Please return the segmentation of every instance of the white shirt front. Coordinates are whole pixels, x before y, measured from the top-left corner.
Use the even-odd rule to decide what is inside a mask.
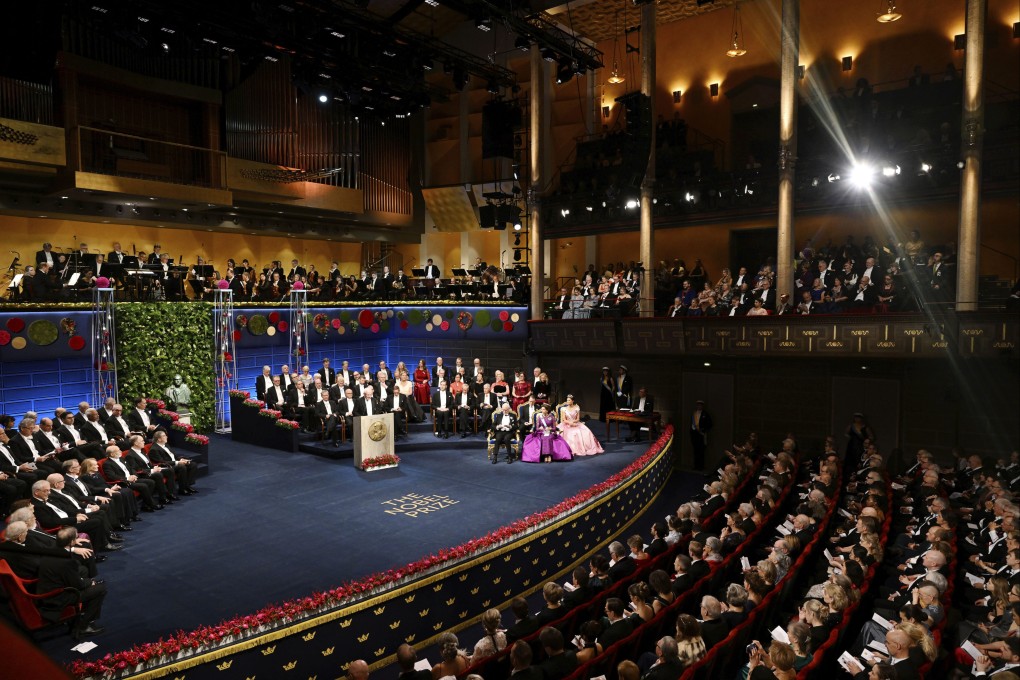
[[[21,435],[26,442],[32,454],[34,459],[36,459],[39,457],[39,453],[32,438]]]
[[[323,401],[327,417],[333,415],[331,406],[330,402],[328,400],[324,401]]]
[[[14,467],[18,467],[18,464],[12,454],[9,450],[5,444],[0,444],[0,450],[3,454],[10,462]]]
[[[446,397],[447,395],[445,391],[441,391],[443,392],[439,392],[439,398],[440,408],[446,408],[447,404]]]
[[[373,415],[373,402],[371,399],[365,398],[364,402],[365,404],[366,415]]]
[[[392,406],[393,410],[401,410],[400,401],[400,394],[393,394],[393,404]]]
[[[110,458],[110,460],[114,462],[120,469],[123,473],[126,479],[132,474],[130,472],[120,458]]]

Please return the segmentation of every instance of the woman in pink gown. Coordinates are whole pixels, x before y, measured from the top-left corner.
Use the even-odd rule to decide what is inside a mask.
[[[559,426],[562,436],[575,456],[585,456],[598,454],[603,452],[603,448],[590,430],[580,419],[580,408],[574,401],[572,395],[567,395],[565,404],[561,410],[561,421]]]
[[[425,364],[424,360],[420,360],[414,374],[414,395],[415,401],[419,404],[431,404],[431,378]]]

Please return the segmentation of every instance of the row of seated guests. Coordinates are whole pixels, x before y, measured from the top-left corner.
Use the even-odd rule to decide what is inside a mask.
[[[552,305],[551,314],[553,318],[573,319],[582,318],[590,318],[593,314],[605,316],[607,312],[624,316],[631,316],[640,312],[640,276],[641,270],[637,265],[623,270],[615,271],[608,268],[600,277],[592,270],[586,271],[569,292],[565,287],[560,289]]]
[[[81,598],[82,615],[76,620],[71,634],[77,639],[104,632],[98,621],[106,591],[97,566],[107,559],[107,554],[125,549],[124,533],[132,531],[135,524],[142,521],[141,512],[154,512],[197,492],[195,485],[196,461],[173,452],[168,445],[166,432],[136,413],[124,418],[121,406],[110,401],[104,407],[105,423],[99,420],[98,411],[82,401],[78,413],[59,408],[54,420],[30,413],[19,423],[16,432],[0,429],[0,483],[6,527],[0,555],[20,579],[39,579],[34,588],[40,593],[69,588],[65,594],[38,602],[42,618],[56,622],[64,608]],[[147,400],[141,398],[135,406],[144,409]],[[1,419],[5,426],[12,421],[7,415]]]
[[[483,616],[484,635],[470,654],[460,649],[453,633],[444,633],[439,641],[441,662],[432,669],[432,680],[459,674],[483,658],[511,646],[510,658],[514,678],[521,674],[540,680],[560,680],[666,608],[736,549],[746,536],[762,525],[789,482],[795,466],[792,452],[796,445],[790,440],[762,477],[755,497],[728,516],[728,527],[715,536],[704,531],[699,520],[724,507],[743,479],[751,473],[758,453],[756,446],[738,447],[726,457],[719,476],[698,499],[681,505],[676,513],[651,525],[648,536],[632,535],[624,542],[612,541],[606,555],[594,554],[587,567],[574,568],[569,585],[547,582],[542,589],[543,607],[534,614],[525,598],[517,597],[510,604],[515,621],[506,631],[499,629],[500,613],[494,609]],[[798,530],[781,542],[782,546],[743,573],[740,581],[724,588],[720,598],[708,594],[701,602],[701,620],[684,613],[677,619],[677,634],[660,640],[655,652],[641,655],[633,669],[635,675],[658,680],[677,680],[685,669],[723,639],[774,586],[790,567],[790,554],[810,539],[814,518],[824,517],[826,498],[819,489],[802,506],[811,516],[797,516]],[[599,596],[615,583],[630,580],[644,564],[678,545],[685,535],[691,538],[684,551],[675,558],[673,574],[661,569],[650,572],[646,581],[636,580],[626,589],[626,598]],[[581,625],[579,635],[572,641],[565,640],[561,631],[551,624],[586,602],[593,617]],[[536,634],[546,659],[532,668],[533,649],[523,638]],[[807,634],[800,635],[804,657],[809,655]]]
[[[327,357],[314,373],[306,364],[298,374],[292,374],[288,365],[283,365],[278,374],[273,374],[272,366],[265,366],[255,382],[256,396],[270,407],[283,410],[298,420],[305,431],[314,431],[316,425],[325,425],[327,434],[338,444],[341,425],[349,425],[348,418],[379,413],[394,413],[398,432],[409,422],[425,421],[424,406],[429,408],[437,424],[436,435],[448,437],[455,419],[462,437],[468,436],[469,425],[477,416],[482,432],[490,427],[492,414],[506,401],[517,414],[523,405],[547,402],[549,394],[548,376],[537,367],[533,370],[533,380],[527,380],[519,368],[512,386],[506,382],[502,371],[495,371],[493,380],[489,379],[480,359],[475,358],[471,367],[466,367],[459,356],[450,368],[454,379],[447,384],[445,360],[438,356],[431,370],[420,359],[412,381],[406,365],[401,360],[392,371],[383,360],[374,371],[369,364],[363,364],[360,370],[352,369],[348,360],[342,361],[339,370],[333,369]]]

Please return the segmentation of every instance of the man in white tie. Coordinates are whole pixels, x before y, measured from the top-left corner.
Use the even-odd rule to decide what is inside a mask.
[[[339,447],[339,429],[340,415],[337,403],[330,399],[328,390],[323,389],[321,392],[321,398],[315,407],[315,412],[323,424],[324,428],[324,437],[331,435],[334,447]]]
[[[132,473],[140,477],[150,479],[154,482],[157,495],[164,504],[171,504],[175,501],[180,500],[173,492],[175,488],[175,474],[172,468],[162,466],[151,461],[143,450],[144,438],[140,435],[135,434],[128,437],[129,449],[124,455],[124,462]]]
[[[452,412],[453,400],[452,396],[448,390],[445,379],[439,379],[438,388],[432,398],[432,410],[436,431],[436,436],[448,440],[452,423]]]
[[[387,397],[380,397],[380,403],[384,409],[393,414],[395,431],[395,437],[400,437],[405,428],[406,412],[407,414],[406,403],[407,397],[403,395],[398,391],[394,391]],[[381,388],[386,384],[381,383]]]
[[[517,427],[517,418],[511,411],[509,402],[504,401],[500,412],[494,415],[492,421],[494,434],[491,460],[492,464],[496,464],[500,448],[505,445],[507,450],[507,463],[511,464],[513,460],[513,441]]]
[[[13,437],[10,443],[10,447],[18,462],[30,464],[35,468],[44,471],[48,474],[59,471],[60,463],[56,459],[56,452],[43,454],[39,449],[33,436],[34,425],[32,421],[25,419],[19,423],[19,433]]]
[[[99,412],[94,409],[89,408],[86,412],[86,423],[80,431],[87,441],[92,442],[96,442],[105,447],[109,445],[118,443],[112,435],[106,430],[105,425],[99,418]]]
[[[54,430],[53,420],[49,418],[40,418],[39,423],[39,430],[33,434],[33,439],[37,449],[42,454],[55,453],[57,458],[60,462],[70,459],[84,460],[84,456],[79,452],[77,448],[61,440]]]
[[[52,491],[51,483],[46,480],[41,480],[34,483],[32,487],[32,503],[37,521],[44,529],[51,529],[66,526],[76,527],[79,532],[85,532],[89,534],[94,546],[102,550],[116,551],[122,548],[109,541],[109,532],[104,530],[102,520],[98,517],[90,517],[84,512],[69,512],[63,509],[50,498]],[[61,480],[63,476],[57,475]]]
[[[60,441],[71,447],[75,447],[81,455],[88,457],[101,458],[103,453],[102,445],[95,443],[91,443],[87,441],[77,427],[75,421],[76,417],[74,413],[67,411],[62,414],[60,418],[62,422],[55,428],[55,432]]]
[[[365,383],[362,389],[362,396],[356,400],[355,416],[369,416],[378,414],[384,412],[375,397],[375,390],[373,385],[369,383]]]
[[[338,407],[343,418],[348,419],[353,417],[356,415],[357,405],[357,401],[354,396],[353,388],[347,386],[344,391],[344,397],[338,401]]]
[[[289,390],[293,382],[292,378],[290,374],[290,370],[289,366],[285,364],[281,368],[280,381],[281,387],[285,390]]]
[[[265,400],[266,391],[272,386],[273,380],[270,366],[266,365],[262,367],[262,373],[256,380],[256,395],[259,400]]]
[[[134,409],[128,414],[126,419],[132,431],[141,433],[147,441],[151,439],[155,431],[165,429],[160,425],[153,423],[146,409],[147,405],[147,401],[145,397],[138,397],[134,403]]]
[[[80,478],[81,466],[76,460],[68,460],[63,465],[63,474],[65,481],[64,492],[70,494],[81,504],[96,504],[104,508],[110,517],[116,531],[132,531],[130,526],[133,511],[123,496],[110,487],[106,487],[98,494]]]
[[[389,401],[390,391],[387,382],[384,378],[386,371],[381,370],[377,372],[377,378],[378,392],[377,394],[379,402],[384,404]]]
[[[280,376],[273,376],[272,381],[272,385],[267,391],[265,397],[265,401],[268,408],[281,409],[284,407],[286,401],[282,385]]]
[[[344,381],[344,385],[351,385],[354,379],[351,371],[349,367],[349,361],[345,360],[341,362],[341,368],[337,375],[340,376],[342,375]]]
[[[122,452],[119,446],[111,443],[106,449],[106,458],[102,465],[102,476],[109,482],[121,483],[140,495],[143,503],[143,511],[148,512],[163,509],[164,505],[155,499],[156,484],[153,479],[136,475],[130,470],[122,459]]]
[[[480,421],[479,426],[482,429],[488,429],[492,414],[495,412],[497,401],[497,396],[491,393],[491,385],[488,383],[484,383],[481,394],[478,398],[477,405],[478,413]]]
[[[168,434],[164,431],[158,431],[155,435],[147,456],[153,463],[173,469],[179,495],[189,496],[199,491],[194,487],[198,466],[194,461],[188,458],[178,456],[171,451],[168,444]]]
[[[532,386],[533,388],[541,382],[541,377],[542,369],[537,366],[533,370],[533,382]]]
[[[475,404],[475,400],[471,391],[467,389],[463,389],[455,398],[455,405],[457,417],[457,426],[460,430],[461,438],[466,438],[469,433],[469,421],[474,418]]]
[[[295,380],[291,389],[287,395],[287,401],[292,417],[296,418],[301,425],[302,430],[309,431],[310,417],[314,412],[314,400],[310,400],[305,388],[305,383],[300,379]]]

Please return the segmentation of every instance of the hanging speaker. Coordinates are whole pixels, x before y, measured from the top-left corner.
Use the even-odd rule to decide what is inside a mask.
[[[479,214],[479,222],[481,228],[495,228],[497,225],[497,206],[488,204],[479,206],[478,210]]]
[[[508,102],[500,101],[493,101],[484,106],[482,112],[482,159],[501,157],[514,158],[514,130],[521,125],[521,111],[518,107]]]

